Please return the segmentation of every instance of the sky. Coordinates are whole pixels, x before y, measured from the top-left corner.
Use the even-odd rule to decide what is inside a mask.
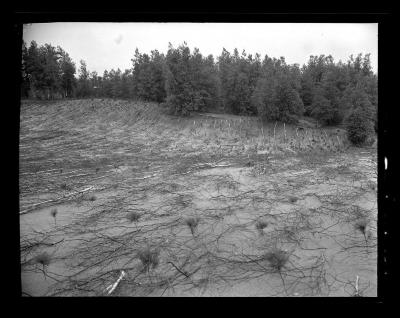
[[[85,60],[89,71],[96,71],[100,76],[106,70],[119,68],[123,71],[132,67],[132,60],[136,47],[142,53],[149,53],[153,48],[166,54],[169,41],[175,48],[186,41],[191,50],[197,46],[203,55],[213,54],[214,58],[221,54],[223,47],[232,53],[235,47],[241,53],[243,49],[249,54],[260,53],[262,58],[266,55],[278,58],[283,56],[288,64],[297,63],[301,66],[306,63],[311,55],[332,55],[335,62],[341,60],[345,63],[351,54],[370,53],[373,71],[377,73],[378,55],[378,23],[217,23],[67,23],[39,23],[24,25],[23,38],[28,45],[33,40],[40,45],[48,43],[54,46],[61,46],[70,56],[79,68],[79,63],[81,59]]]

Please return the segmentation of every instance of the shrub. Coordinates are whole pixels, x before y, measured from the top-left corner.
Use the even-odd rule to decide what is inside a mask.
[[[279,82],[278,81],[274,82],[265,78],[261,78],[258,82],[252,96],[252,106],[257,109],[257,112],[260,117],[267,120],[275,120],[294,124],[298,122],[298,116],[302,114],[304,110],[304,105],[297,91],[288,84],[283,81]]]
[[[346,120],[347,134],[349,140],[355,145],[360,145],[364,144],[373,131],[373,125],[371,121],[360,109],[356,109]]]
[[[334,113],[334,111],[330,101],[322,95],[316,95],[313,100],[312,106],[311,116],[312,116],[317,119],[323,124],[329,124],[333,117]]]

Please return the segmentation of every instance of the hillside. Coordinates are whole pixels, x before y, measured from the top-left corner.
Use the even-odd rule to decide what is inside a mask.
[[[109,99],[51,101],[51,103],[24,100],[21,105],[20,146],[20,202],[22,289],[28,295],[100,296],[108,294],[106,287],[116,282],[122,271],[126,274],[111,295],[130,296],[348,296],[354,295],[376,296],[376,200],[376,148],[351,148],[343,128],[305,128],[277,123],[262,123],[255,117],[200,113],[187,118],[168,115],[157,104]]]

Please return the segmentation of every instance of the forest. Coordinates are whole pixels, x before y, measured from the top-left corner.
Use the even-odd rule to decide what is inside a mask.
[[[88,69],[85,60],[80,60],[78,68],[67,52],[61,48],[47,44],[40,46],[33,40],[29,46],[23,41],[21,94],[21,98],[51,99],[74,98],[100,98],[129,99],[160,103],[164,107],[172,114],[186,116],[195,111],[221,112],[231,114],[257,116],[266,121],[277,121],[295,124],[300,116],[308,116],[317,120],[321,126],[328,126],[345,124],[349,132],[349,139],[355,144],[363,143],[377,128],[377,112],[378,96],[377,75],[372,71],[370,54],[351,55],[346,62],[335,62],[331,55],[310,56],[308,62],[301,67],[297,64],[288,64],[283,56],[279,58],[248,54],[243,50],[241,54],[236,48],[232,54],[224,48],[216,60],[212,55],[204,56],[197,47],[192,52],[186,42],[175,48],[170,42],[166,55],[154,49],[150,54],[142,53],[136,48],[132,60],[132,68],[124,71],[117,69],[105,70],[102,76]]]

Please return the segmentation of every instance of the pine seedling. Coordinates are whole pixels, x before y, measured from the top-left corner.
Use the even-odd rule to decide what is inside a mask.
[[[362,218],[355,223],[354,227],[363,234],[365,241],[367,253],[368,253],[368,245],[366,233],[367,225],[368,227],[369,222],[366,218]]]
[[[43,252],[35,257],[35,262],[42,265],[43,269],[42,268],[44,275],[45,273],[45,266],[47,266],[49,265],[51,261],[51,257],[50,256],[47,252]]]
[[[266,221],[258,220],[255,225],[256,229],[258,230],[261,235],[263,235],[263,229],[267,227],[268,225],[268,223]]]
[[[143,268],[149,275],[150,268],[154,269],[154,268],[158,266],[159,262],[159,253],[157,250],[153,250],[149,247],[146,247],[138,252],[137,255],[143,266]]]
[[[199,223],[200,219],[199,217],[190,217],[185,220],[186,225],[190,228],[191,233],[194,237],[194,233]]]
[[[127,218],[131,223],[134,222],[136,227],[137,227],[137,223],[141,216],[138,212],[133,211],[129,213],[128,212]]]
[[[368,224],[368,220],[365,218],[363,218],[359,220],[355,223],[354,227],[358,230],[363,234],[365,235],[367,226]]]
[[[264,258],[268,261],[270,266],[276,271],[280,272],[283,267],[285,266],[288,261],[289,257],[289,254],[285,251],[278,249],[274,248],[274,249],[268,252],[264,255]]]
[[[56,224],[56,218],[58,211],[55,207],[54,210],[53,208],[50,212],[50,215],[54,218],[55,226]]]
[[[289,198],[289,202],[291,203],[295,203],[298,199],[298,198],[294,196],[290,196]]]

